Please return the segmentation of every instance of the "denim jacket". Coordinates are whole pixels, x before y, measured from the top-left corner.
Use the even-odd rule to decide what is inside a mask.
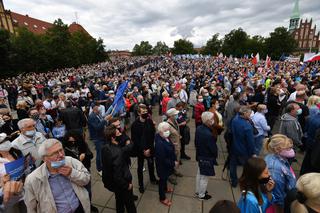
[[[274,198],[273,196],[271,201],[269,201],[267,195],[263,193],[261,193],[263,204],[260,206],[257,199],[254,194],[250,191],[248,191],[245,198],[243,194],[242,194],[239,200],[237,205],[241,212],[242,213],[265,213],[268,207],[270,207],[273,202]]]
[[[272,193],[274,196],[274,203],[281,206],[284,206],[284,200],[288,191],[294,188],[295,188],[296,183],[296,179],[295,175],[291,172],[290,167],[290,165],[287,159],[285,159],[279,155],[275,154],[270,154],[265,157],[265,158],[269,171],[272,177],[275,182],[275,186]]]

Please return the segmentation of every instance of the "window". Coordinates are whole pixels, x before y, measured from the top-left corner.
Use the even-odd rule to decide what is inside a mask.
[[[34,28],[38,28],[38,26],[37,25],[33,25]]]
[[[43,27],[41,28],[44,30],[47,28]]]
[[[26,22],[24,22],[24,25],[28,26],[28,23]]]
[[[17,23],[19,22],[15,19],[13,19],[14,24],[15,23]]]

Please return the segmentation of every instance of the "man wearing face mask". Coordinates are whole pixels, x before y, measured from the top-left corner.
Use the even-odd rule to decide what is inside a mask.
[[[295,148],[303,146],[302,145],[301,139],[303,135],[303,134],[301,126],[297,119],[298,115],[302,114],[302,110],[297,103],[289,103],[285,108],[285,113],[282,117],[281,115],[280,123],[280,127],[279,129],[280,133],[285,135],[291,139],[292,139]]]
[[[23,119],[18,122],[18,126],[21,132],[19,136],[13,141],[12,142],[12,146],[20,150],[23,154],[25,156],[29,153],[30,153],[37,167],[41,164],[42,160],[38,153],[38,150],[40,146],[46,139],[42,133],[36,131],[35,127],[35,123],[36,124],[34,120],[29,118],[25,118],[27,119]]]
[[[134,145],[134,155],[136,155],[138,159],[138,167],[137,169],[139,185],[139,189],[140,193],[144,193],[143,172],[144,159],[146,159],[148,164],[149,176],[151,184],[158,184],[158,181],[155,176],[154,167],[154,139],[156,131],[155,128],[155,124],[149,115],[146,105],[140,103],[138,110],[139,117],[134,121],[131,127],[131,138]]]
[[[40,132],[47,138],[51,137],[52,135],[51,129],[52,129],[54,122],[51,116],[50,115],[46,115],[46,110],[44,109],[40,109],[39,111],[35,108],[33,108],[29,110],[29,114],[30,118],[34,119],[36,123],[36,129],[39,133]]]
[[[39,154],[45,163],[44,163],[26,178],[25,185],[25,195],[24,200],[28,210],[28,212],[46,212],[71,213],[90,212],[90,201],[88,193],[84,186],[88,184],[90,180],[90,174],[80,161],[71,157],[65,156],[62,145],[57,139],[49,139],[39,146]]]
[[[196,158],[198,162],[198,169],[196,177],[196,195],[199,200],[208,200],[212,197],[206,191],[208,182],[209,180],[209,176],[215,176],[214,165],[217,165],[216,159],[218,155],[218,150],[215,137],[212,132],[212,127],[214,124],[214,114],[207,111],[201,114],[202,121],[202,125],[198,126],[196,130],[195,136]]]
[[[18,120],[16,119],[12,119],[11,115],[10,114],[6,114],[2,116],[3,121],[5,122],[3,126],[1,126],[1,132],[3,132],[7,134],[10,141],[12,141],[18,137],[19,129],[17,124]]]

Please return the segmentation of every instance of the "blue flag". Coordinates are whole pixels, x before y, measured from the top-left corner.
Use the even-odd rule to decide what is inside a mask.
[[[275,71],[277,74],[279,70],[279,66],[278,62],[275,66]]]
[[[303,63],[302,67],[300,68],[300,72],[303,72],[306,67],[307,63]]]
[[[113,115],[117,113],[122,109],[125,107],[125,103],[123,97],[124,93],[127,88],[129,82],[128,80],[124,82],[119,86],[119,88],[117,90],[116,95],[114,101],[112,105],[113,111]]]

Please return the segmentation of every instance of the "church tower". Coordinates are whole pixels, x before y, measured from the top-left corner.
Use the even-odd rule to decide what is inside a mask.
[[[299,0],[295,0],[294,9],[293,9],[291,17],[290,16],[289,32],[292,32],[299,27],[300,14],[299,7]]]

